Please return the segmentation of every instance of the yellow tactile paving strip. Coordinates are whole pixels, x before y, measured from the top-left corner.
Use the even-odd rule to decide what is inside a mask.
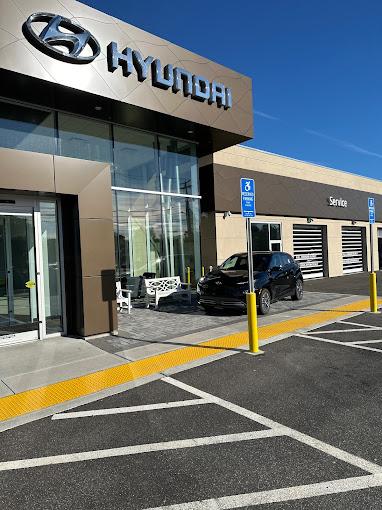
[[[9,396],[0,398],[0,421],[7,420],[97,392],[108,388],[116,386],[178,366],[216,354],[220,353],[227,349],[237,348],[244,345],[248,342],[247,332],[241,332],[172,351],[89,374]],[[363,311],[369,306],[369,300],[362,300],[331,310],[323,311],[265,326],[259,327],[259,339],[264,340],[282,334],[291,333],[296,330],[339,318],[352,312]]]

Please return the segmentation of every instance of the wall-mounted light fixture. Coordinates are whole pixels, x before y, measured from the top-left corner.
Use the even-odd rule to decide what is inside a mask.
[[[357,221],[353,220],[351,222],[352,225],[356,225],[357,223]]]
[[[314,220],[312,217],[307,217],[307,223],[312,223]]]
[[[232,216],[232,215],[231,211],[225,211],[223,214],[223,219],[226,219],[228,217]]]

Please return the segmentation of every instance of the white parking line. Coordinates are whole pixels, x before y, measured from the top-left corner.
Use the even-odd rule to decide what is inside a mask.
[[[0,471],[9,471],[44,466],[79,462],[132,455],[153,452],[189,448],[244,441],[248,441],[281,436],[283,435],[283,430],[275,428],[265,430],[197,438],[165,442],[153,443],[93,451],[89,451],[67,454],[19,460],[0,462]]]
[[[360,344],[358,345],[365,344],[377,344],[382,342],[382,339],[378,339],[380,340],[371,340],[359,341],[355,341],[347,342],[347,344],[352,344],[350,345],[356,344]]]
[[[380,354],[382,354],[381,350],[363,346],[364,345],[358,345],[358,343],[346,342],[342,342],[325,338],[316,337],[316,336],[308,334],[295,334],[294,336],[303,338],[308,339],[310,339],[327,343],[330,343],[347,347],[376,352]]]
[[[297,500],[327,495],[341,493],[382,486],[382,475],[369,475],[365,476],[342,479],[332,481],[265,491],[221,497],[217,498],[158,507],[146,509],[147,510],[218,510],[239,508]]]
[[[191,400],[179,401],[160,403],[145,405],[124,407],[92,410],[86,411],[68,412],[56,414],[52,416],[51,420],[60,420],[81,418],[98,416],[122,414],[165,409],[170,409],[182,407],[210,404],[212,403],[204,399],[193,399]]]
[[[368,325],[355,322],[353,322],[346,320],[340,320],[342,321],[337,321],[342,324],[347,324],[357,326],[363,329],[382,329],[375,326]]]
[[[272,429],[278,430],[281,435],[288,436],[302,443],[334,457],[342,461],[357,467],[373,474],[382,474],[382,467],[376,464],[356,456],[312,437],[283,425],[256,413],[235,404],[198,389],[171,377],[166,377],[161,380],[180,388],[196,396],[212,401],[222,407]]]
[[[345,333],[365,331],[365,329],[355,328],[350,328],[352,329],[328,330],[319,331],[315,330],[311,330],[312,335],[313,334],[326,334]],[[382,328],[373,327],[369,327],[366,331],[382,331]]]

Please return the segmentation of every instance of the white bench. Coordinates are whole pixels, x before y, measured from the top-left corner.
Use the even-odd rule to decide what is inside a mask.
[[[128,314],[130,314],[132,306],[131,303],[131,290],[123,289],[122,290],[121,283],[122,282],[116,282],[116,290],[117,310],[120,311],[127,310]]]
[[[152,301],[155,303],[155,308],[157,310],[160,298],[169,296],[173,294],[181,294],[188,295],[189,304],[191,301],[191,290],[188,284],[181,283],[179,275],[174,277],[170,277],[150,279],[145,279],[144,281],[146,289],[146,308],[149,308]]]

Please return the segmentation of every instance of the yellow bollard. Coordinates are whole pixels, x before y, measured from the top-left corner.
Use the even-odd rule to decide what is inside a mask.
[[[205,275],[205,269],[203,265],[202,267],[201,270],[202,268],[201,274],[203,278]]]
[[[370,309],[372,313],[377,313],[378,311],[378,307],[377,286],[377,280],[376,273],[371,271],[370,276]]]
[[[187,283],[189,287],[191,284],[191,269],[188,265],[187,268]]]
[[[256,293],[252,292],[246,294],[247,310],[248,324],[249,344],[249,348],[250,352],[255,353],[260,352],[259,347],[258,327],[257,316]]]

